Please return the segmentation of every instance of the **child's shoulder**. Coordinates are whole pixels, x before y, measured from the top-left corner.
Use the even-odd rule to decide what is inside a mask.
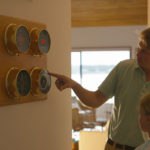
[[[135,150],[150,150],[150,140],[147,141],[141,145],[136,148]]]

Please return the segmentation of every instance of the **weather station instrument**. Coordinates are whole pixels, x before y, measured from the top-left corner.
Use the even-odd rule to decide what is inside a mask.
[[[7,83],[5,84],[7,91],[8,95],[12,98],[19,98],[23,96],[27,96],[30,92],[31,88],[31,80],[30,75],[25,69],[21,69],[21,70],[15,67],[12,67],[7,73],[5,81]]]
[[[5,45],[9,54],[14,55],[19,55],[20,53],[24,53],[28,51],[30,46],[30,37],[28,29],[24,26],[23,25],[19,25],[19,26],[15,24],[9,24],[6,28],[4,37]]]
[[[1,65],[0,74],[0,106],[14,104],[29,102],[42,101],[48,99],[48,93],[51,88],[51,78],[48,74],[47,65],[47,55],[50,49],[51,44],[51,40],[50,35],[47,29],[45,24],[41,23],[18,18],[0,15],[0,22],[1,20],[0,29],[0,38],[1,36],[0,45],[1,49],[0,50],[0,63],[5,65]]]
[[[45,69],[40,68],[36,67],[34,68],[33,68],[31,72],[32,86],[31,93],[36,96],[38,96],[40,94],[47,94],[49,91],[51,87],[51,79],[50,75],[49,75],[47,70]]]
[[[39,55],[46,54],[48,53],[50,48],[51,42],[50,36],[47,30],[44,29],[40,30],[38,28],[34,28],[33,30],[32,28],[31,35],[31,47],[30,47],[32,51],[31,51],[33,55]]]

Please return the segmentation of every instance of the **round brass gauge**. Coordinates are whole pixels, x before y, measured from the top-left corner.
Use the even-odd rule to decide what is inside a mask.
[[[47,70],[36,67],[34,68],[33,68],[31,72],[32,88],[31,93],[34,95],[47,94],[49,92],[51,85],[51,79],[50,75],[49,75]]]
[[[25,26],[21,25],[17,26],[19,25],[13,24],[9,24],[6,28],[4,36],[4,39],[5,45],[9,54],[14,55],[19,55],[20,53],[24,53],[28,51],[30,47],[30,35],[27,28]]]
[[[30,93],[31,87],[31,80],[30,75],[27,71],[23,69],[19,70],[18,68],[14,67],[13,67],[7,72],[6,79],[6,87],[8,95],[13,98],[18,98],[22,96],[26,96]]]
[[[47,30],[43,29],[44,30],[40,30],[36,28],[33,28],[31,32],[31,36],[30,34],[31,40],[31,47],[30,47],[32,51],[32,54],[35,55],[40,55],[48,53],[50,48],[51,42],[50,36]]]

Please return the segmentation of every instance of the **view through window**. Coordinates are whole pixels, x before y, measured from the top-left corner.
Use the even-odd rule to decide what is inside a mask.
[[[80,51],[75,50],[72,52],[71,53],[71,65],[72,71],[71,73],[72,79],[76,80],[79,83],[86,88],[90,90],[96,90],[108,74],[113,68],[116,64],[122,60],[129,59],[130,57],[130,48],[123,48],[117,49],[116,47],[116,50],[109,49],[105,50],[100,49],[99,52],[97,49],[96,51],[92,50],[85,51],[80,50]],[[72,90],[72,96],[76,96],[75,95]],[[114,102],[111,100],[107,101],[110,102]]]

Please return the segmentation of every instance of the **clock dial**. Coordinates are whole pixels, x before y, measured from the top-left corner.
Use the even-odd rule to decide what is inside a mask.
[[[17,92],[16,85],[16,78],[17,74],[19,71],[19,69],[15,67],[13,67],[9,69],[6,76],[5,83],[7,84],[5,84],[8,96],[10,96],[12,98],[19,98],[19,93]]]
[[[24,53],[28,51],[30,46],[30,35],[27,28],[25,26],[21,25],[19,26],[15,24],[9,24],[6,29],[5,32],[4,38],[5,44],[6,47],[9,54],[14,55],[18,55],[20,53]]]
[[[51,42],[50,36],[47,30],[43,29],[45,30],[40,30],[36,28],[32,30],[31,33],[31,47],[33,55],[39,55],[48,53],[50,48]]]

